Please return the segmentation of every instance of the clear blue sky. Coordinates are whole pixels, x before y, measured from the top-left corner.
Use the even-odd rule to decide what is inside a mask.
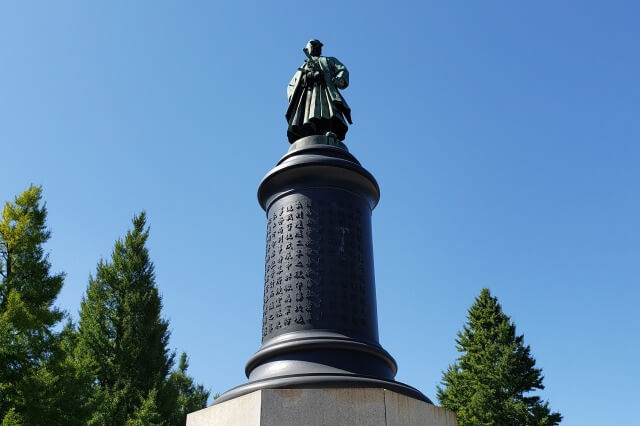
[[[324,53],[339,58],[351,71],[351,86],[343,92],[352,108],[354,123],[347,136],[348,147],[379,180],[383,198],[374,213],[373,229],[381,343],[399,361],[399,378],[433,398],[443,370],[456,359],[454,339],[476,294],[488,286],[524,335],[545,375],[543,397],[565,416],[565,425],[631,424],[636,416],[639,346],[640,185],[640,3],[634,1],[440,2],[301,2],[31,1],[0,4],[0,199],[8,200],[32,183],[43,185],[53,235],[47,247],[54,270],[68,274],[57,304],[77,318],[80,300],[98,260],[109,255],[115,240],[126,232],[135,213],[146,209],[151,225],[150,249],[172,334],[171,346],[190,355],[192,375],[216,393],[244,382],[244,364],[260,344],[265,217],[255,198],[258,182],[287,149],[285,85],[304,58],[301,49],[312,36],[325,42]]]

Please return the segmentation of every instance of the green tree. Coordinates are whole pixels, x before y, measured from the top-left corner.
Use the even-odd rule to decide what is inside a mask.
[[[68,320],[66,325],[58,335],[56,347],[50,356],[37,373],[28,409],[28,424],[41,425],[51,425],[80,426],[85,425],[91,413],[90,397],[91,389],[91,377],[88,373],[87,367],[75,354],[78,339],[78,335],[72,322]]]
[[[210,393],[201,385],[195,385],[193,379],[185,373],[188,367],[188,359],[187,354],[183,352],[178,363],[178,368],[171,373],[167,383],[169,391],[167,392],[168,400],[165,404],[170,407],[168,411],[172,414],[167,421],[167,425],[178,426],[184,426],[186,423],[186,415],[191,412],[201,409],[205,407]]]
[[[173,362],[174,355],[167,348],[169,338],[168,323],[161,316],[162,303],[155,283],[154,268],[145,245],[150,231],[146,227],[146,216],[144,212],[133,218],[133,229],[127,233],[125,238],[116,242],[110,262],[99,261],[95,277],[90,277],[86,296],[82,299],[79,326],[78,354],[89,367],[95,382],[94,402],[96,410],[90,423],[104,425],[124,425],[142,405],[152,390],[162,388]]]
[[[57,379],[44,367],[52,357],[58,344],[58,336],[52,328],[63,318],[63,313],[52,305],[63,284],[64,274],[51,274],[51,266],[43,247],[51,235],[46,226],[47,209],[42,202],[42,187],[32,186],[4,206],[0,220],[0,416],[4,424],[40,424],[38,419],[45,416],[42,410],[49,411],[49,407],[38,403],[41,396],[51,394],[46,386]]]
[[[156,389],[152,389],[139,407],[134,412],[132,417],[126,422],[125,426],[160,426],[163,424],[158,409],[156,400],[157,398],[157,393]]]
[[[174,422],[170,419],[181,418],[182,400],[190,407],[195,406],[193,402],[202,390],[198,388],[191,389],[192,380],[185,375],[186,365],[169,376],[175,355],[168,349],[169,332],[168,322],[161,317],[162,302],[155,283],[154,270],[146,245],[150,230],[146,226],[146,216],[144,212],[133,218],[133,229],[129,231],[124,239],[116,242],[110,261],[99,261],[95,277],[90,277],[86,295],[82,300],[78,333],[78,342],[75,352],[76,362],[85,366],[92,378],[92,400],[93,412],[88,424],[92,425],[183,424]]]
[[[540,397],[530,394],[536,390],[544,389],[542,370],[535,367],[535,361],[530,352],[530,347],[524,345],[523,335],[517,335],[515,326],[503,311],[496,298],[492,297],[488,289],[483,289],[468,312],[468,322],[458,334],[456,341],[458,350],[461,354],[455,363],[443,374],[442,387],[438,387],[437,395],[441,405],[457,413],[459,426],[476,425],[514,425],[549,426],[559,424],[563,417],[558,413],[551,411],[547,402],[542,402]]]

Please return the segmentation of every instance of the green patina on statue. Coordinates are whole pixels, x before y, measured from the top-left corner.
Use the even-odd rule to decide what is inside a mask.
[[[319,40],[311,39],[303,50],[307,59],[294,75],[288,86],[287,92],[289,104],[286,114],[288,125],[287,134],[290,144],[303,137],[314,135],[326,135],[335,137],[340,141],[344,140],[348,128],[347,123],[352,124],[350,108],[338,90],[346,88],[349,83],[349,73],[345,66],[335,58],[321,56],[322,44]]]

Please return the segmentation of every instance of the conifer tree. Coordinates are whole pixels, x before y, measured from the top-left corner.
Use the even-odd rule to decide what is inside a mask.
[[[544,389],[542,370],[535,367],[535,361],[530,352],[530,347],[524,345],[523,335],[517,335],[515,326],[503,311],[496,298],[492,297],[488,289],[483,289],[468,312],[468,321],[456,339],[457,349],[461,354],[456,362],[443,374],[442,387],[438,387],[437,395],[441,405],[457,413],[459,426],[492,425],[514,425],[549,426],[559,424],[563,417],[557,412],[551,412],[547,402],[542,402],[539,396],[531,395],[533,391]]]
[[[99,261],[95,277],[90,277],[86,295],[82,300],[77,341],[74,351],[74,359],[79,371],[88,371],[90,378],[92,415],[86,424],[105,426],[109,425],[118,426],[154,425],[173,426],[184,425],[185,413],[205,407],[208,394],[201,386],[194,386],[192,378],[186,375],[186,354],[182,357],[178,370],[170,372],[175,356],[168,348],[169,333],[168,322],[161,317],[162,302],[155,283],[154,269],[146,245],[150,230],[146,226],[145,212],[133,218],[133,229],[129,231],[124,239],[116,242],[110,261]]]
[[[13,203],[7,202],[3,208],[0,220],[0,420],[5,424],[38,424],[38,418],[44,415],[40,409],[48,409],[43,405],[38,405],[39,398],[48,392],[47,384],[58,379],[43,367],[50,360],[57,344],[57,335],[52,328],[63,318],[63,313],[52,305],[62,286],[64,277],[62,273],[54,274],[50,272],[51,266],[43,247],[50,237],[50,233],[46,226],[47,209],[42,202],[42,187],[32,186],[15,198]]]
[[[158,410],[157,403],[157,392],[154,387],[149,393],[140,406],[134,412],[132,417],[126,422],[125,426],[161,426],[164,424]]]
[[[81,304],[77,353],[89,367],[94,379],[94,396],[95,412],[89,424],[121,426],[131,419],[143,404],[150,410],[153,405],[149,397],[156,398],[156,393],[161,392],[173,362],[174,355],[168,349],[169,334],[167,321],[161,318],[162,302],[155,284],[154,269],[146,245],[149,231],[146,227],[146,215],[144,212],[133,218],[133,229],[128,232],[123,240],[117,240],[109,262],[101,261],[98,265],[95,277],[90,277],[87,293]]]
[[[173,426],[184,426],[186,423],[186,418],[187,414],[205,407],[210,393],[201,385],[195,385],[193,379],[185,373],[188,368],[188,359],[187,354],[183,352],[178,363],[178,368],[171,373],[168,380],[168,400],[166,404],[172,407],[168,410],[171,414],[167,420],[167,424]]]
[[[91,377],[88,373],[88,368],[80,362],[74,354],[77,344],[78,334],[72,322],[68,319],[66,324],[57,337],[57,344],[50,358],[45,362],[38,375],[39,383],[38,390],[30,404],[30,410],[33,414],[30,424],[37,424],[73,426],[85,426],[91,412],[90,400],[91,382]]]

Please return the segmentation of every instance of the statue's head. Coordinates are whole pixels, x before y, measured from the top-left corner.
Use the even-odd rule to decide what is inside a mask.
[[[321,54],[323,44],[318,40],[316,39],[312,39],[307,43],[306,48],[308,53],[312,56],[320,56]]]

